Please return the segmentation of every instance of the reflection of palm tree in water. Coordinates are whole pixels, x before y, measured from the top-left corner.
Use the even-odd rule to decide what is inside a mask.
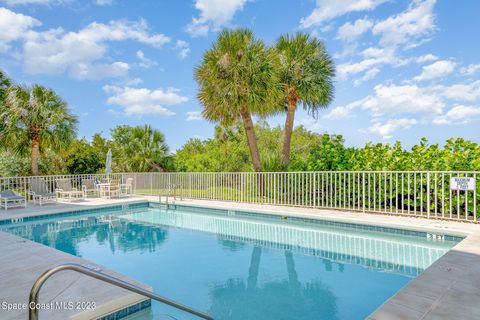
[[[268,281],[259,286],[258,282],[262,251],[261,246],[253,246],[246,284],[242,279],[229,279],[224,283],[217,285],[212,292],[212,304],[209,312],[217,319],[267,319],[277,320],[288,319],[336,319],[336,298],[328,288],[320,282],[314,280],[302,284],[298,279],[292,252],[287,250],[284,251],[288,280],[280,280]]]
[[[83,242],[92,237],[100,244],[104,244],[107,240],[112,254],[117,250],[121,250],[124,252],[138,250],[142,251],[146,250],[152,252],[168,238],[168,229],[164,227],[154,227],[120,220],[116,218],[110,219],[99,219],[91,217],[87,220],[78,220],[73,222],[69,222],[68,226],[64,224],[61,228],[55,228],[55,223],[24,226],[30,230],[23,232],[26,234],[30,234],[30,238],[35,241],[53,247],[57,249],[78,256],[82,255],[78,251],[78,245]],[[49,225],[53,231],[49,231]]]

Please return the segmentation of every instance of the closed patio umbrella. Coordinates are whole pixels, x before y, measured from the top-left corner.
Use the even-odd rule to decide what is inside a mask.
[[[112,167],[111,169],[112,163],[112,153],[110,148],[107,153],[105,169],[105,172],[108,174],[112,173]]]

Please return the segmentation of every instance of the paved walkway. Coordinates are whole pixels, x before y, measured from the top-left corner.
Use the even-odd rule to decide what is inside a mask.
[[[0,220],[13,219],[26,217],[71,211],[79,210],[83,210],[91,208],[97,208],[105,206],[110,206],[129,202],[146,201],[146,198],[141,196],[132,196],[128,197],[111,199],[95,198],[88,198],[84,200],[76,201],[61,201],[54,203],[48,203],[41,206],[37,205],[33,205],[33,203],[29,202],[27,208],[14,208],[6,210],[0,208]]]
[[[114,272],[94,263],[51,248],[4,232],[0,232],[0,250],[2,259],[0,265],[0,303],[13,304],[28,304],[28,298],[31,287],[37,278],[46,270],[63,263],[75,263],[92,267],[98,268],[103,272],[121,279],[151,290],[149,287],[120,274]],[[89,319],[110,313],[145,300],[146,298],[72,271],[63,271],[52,276],[45,284],[40,292],[40,303],[45,304],[60,302],[65,303],[73,303],[74,309],[70,310],[67,306],[58,310],[39,310],[40,319]],[[28,310],[5,310],[0,306],[0,319],[4,320],[15,319],[28,319]],[[95,302],[95,309],[87,310],[85,304],[81,306],[80,302]]]

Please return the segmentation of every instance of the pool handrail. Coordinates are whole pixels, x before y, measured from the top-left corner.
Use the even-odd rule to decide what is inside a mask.
[[[38,320],[38,314],[39,308],[34,307],[38,304],[40,290],[47,279],[56,273],[65,270],[71,270],[94,278],[124,289],[163,303],[197,316],[204,319],[213,320],[213,317],[207,314],[159,295],[155,293],[142,288],[133,284],[95,270],[92,268],[73,263],[67,263],[52,268],[46,271],[38,277],[31,289],[29,297],[29,320]]]

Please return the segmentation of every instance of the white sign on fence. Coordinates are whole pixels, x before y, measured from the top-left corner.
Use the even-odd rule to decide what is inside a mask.
[[[475,186],[476,182],[475,183],[475,178],[471,177],[452,177],[450,181],[450,189],[453,190],[467,191],[468,190],[475,190]]]

